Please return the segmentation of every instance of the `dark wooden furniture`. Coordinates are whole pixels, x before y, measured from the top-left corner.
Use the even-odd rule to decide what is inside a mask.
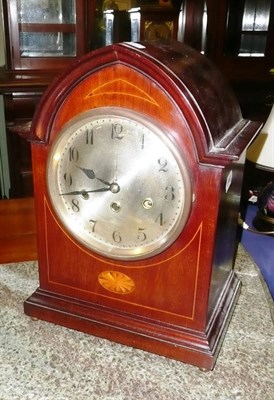
[[[141,7],[139,13],[140,20],[139,29],[139,40],[147,40],[145,41],[160,40],[177,39],[178,29],[178,25],[179,9],[168,8],[164,7]]]
[[[244,117],[265,122],[270,114],[274,99],[274,76],[273,72],[274,62],[274,51],[273,47],[274,33],[274,2],[270,0],[225,0],[221,1],[207,0],[208,10],[207,54],[219,68],[230,83],[239,102]],[[264,182],[270,182],[269,174],[263,169],[258,169],[254,163],[246,162],[242,200],[244,205],[250,196],[250,191],[256,191],[264,186]]]
[[[0,69],[0,93],[4,95],[11,181],[10,197],[25,197],[33,194],[30,145],[22,138],[29,135],[29,128],[36,106],[49,83],[71,63],[75,62],[80,56],[89,51],[113,42],[124,40],[128,41],[132,38],[132,34],[127,10],[114,10],[111,17],[115,21],[108,43],[105,39],[108,31],[107,19],[103,0],[80,0],[75,2],[76,20],[66,17],[74,1],[66,0],[56,0],[56,4],[61,5],[62,17],[59,21],[46,19],[55,12],[49,8],[55,3],[51,1],[47,10],[41,13],[45,16],[45,21],[33,20],[18,11],[19,4],[29,6],[29,1],[2,0],[6,46],[6,66]],[[236,93],[244,116],[251,119],[265,121],[270,111],[274,97],[274,79],[273,70],[274,52],[272,44],[274,39],[274,4],[269,0],[256,1],[242,0],[192,0],[165,2],[150,0],[134,2],[134,5],[141,5],[142,18],[139,23],[140,34],[137,39],[144,38],[145,27],[150,21],[161,22],[167,15],[168,25],[171,22],[173,38],[178,29],[180,40],[205,53],[223,73]],[[50,44],[49,38],[72,38],[76,40],[72,51],[65,39],[61,47],[56,49],[58,56],[46,51],[39,55],[37,47],[32,54],[27,55],[27,46],[31,44],[32,34],[41,37],[41,43],[49,48]],[[253,20],[253,26],[247,29],[242,24],[246,14]],[[174,4],[174,8],[165,7],[159,8],[159,4]],[[35,9],[42,11],[41,6],[37,0]],[[177,17],[181,4],[184,4],[178,21]],[[151,12],[151,4],[158,10]],[[48,39],[42,39],[44,33]],[[238,54],[246,52],[245,56]],[[260,15],[261,21],[257,22]]]
[[[8,263],[29,261],[37,259],[36,228],[34,206],[34,202],[33,198],[25,198],[23,199],[0,200],[0,207],[0,264]]]
[[[0,93],[4,95],[4,100],[11,185],[10,197],[26,197],[33,194],[32,173],[30,146],[26,141],[29,135],[31,122],[34,112],[42,94],[48,85],[57,75],[89,50],[92,33],[90,29],[93,25],[95,2],[88,0],[72,0],[49,2],[46,8],[45,3],[23,0],[19,1],[13,0],[2,0],[3,7],[6,48],[6,65],[0,68]]]
[[[240,283],[233,270],[233,266],[243,166],[243,156],[247,146],[259,129],[260,124],[242,119],[240,109],[234,97],[220,75],[205,58],[188,47],[177,44],[135,46],[128,44],[119,44],[103,48],[83,58],[69,73],[49,87],[34,120],[32,144],[36,215],[39,222],[37,228],[40,287],[25,303],[25,311],[28,315],[76,329],[209,369],[213,368],[222,340],[239,293]],[[191,210],[186,224],[174,242],[158,254],[143,260],[128,261],[115,259],[98,254],[70,235],[52,204],[47,185],[47,161],[51,147],[65,123],[88,109],[112,107],[130,109],[156,121],[158,126],[172,139],[184,157],[191,183]],[[124,277],[133,284],[134,290],[122,292],[100,284],[101,275],[113,278],[119,289],[119,278]],[[74,187],[72,193],[64,193],[66,203],[71,214],[78,212],[78,207],[73,211],[74,195],[85,195]],[[93,196],[83,199],[92,208]],[[111,140],[111,132],[105,137]],[[65,172],[61,179],[67,179]],[[69,156],[67,162],[72,162]]]
[[[208,12],[207,54],[220,69],[231,84],[239,100],[244,116],[254,119],[265,120],[269,114],[274,100],[274,77],[273,73],[274,61],[274,52],[273,48],[274,32],[274,3],[270,0],[257,1],[241,0],[227,0],[221,1],[207,0]]]
[[[89,50],[89,33],[88,26],[86,22],[88,16],[93,14],[94,6],[91,9],[91,2],[84,0],[72,0],[45,2],[21,0],[22,1],[10,0],[3,0],[3,6],[6,38],[7,60],[7,68],[14,71],[31,70],[49,71],[48,70],[60,71]]]
[[[36,108],[45,89],[54,78],[56,73],[52,72],[47,74],[37,71],[32,72],[28,71],[19,74],[14,71],[7,71],[5,67],[0,67],[0,90],[4,97],[8,152],[11,184],[11,189],[9,194],[11,198],[28,197],[33,195],[32,168],[30,146],[28,140],[32,118]]]

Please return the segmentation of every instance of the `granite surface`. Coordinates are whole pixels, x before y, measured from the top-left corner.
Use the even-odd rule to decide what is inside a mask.
[[[23,302],[38,286],[37,262],[0,265],[0,400],[132,400],[146,399],[153,400],[215,400],[274,400],[274,333],[272,316],[273,304],[266,290],[257,269],[243,248],[239,246],[235,269],[243,284],[242,291],[217,361],[214,371],[204,372],[195,367],[139,350],[41,321],[34,320],[23,314]]]

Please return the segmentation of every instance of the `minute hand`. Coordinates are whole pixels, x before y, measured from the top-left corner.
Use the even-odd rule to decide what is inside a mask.
[[[68,195],[84,195],[88,193],[103,192],[109,191],[111,190],[109,186],[108,188],[102,188],[91,190],[81,190],[68,192],[64,193],[60,193],[61,196]]]

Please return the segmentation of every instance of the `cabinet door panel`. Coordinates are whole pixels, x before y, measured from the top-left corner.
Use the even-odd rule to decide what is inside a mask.
[[[45,0],[41,1],[35,0],[4,0],[3,4],[8,23],[8,28],[6,34],[9,48],[8,55],[8,67],[13,70],[24,69],[36,70],[37,69],[43,69],[60,70],[88,51],[87,28],[85,22],[87,10],[86,0]]]

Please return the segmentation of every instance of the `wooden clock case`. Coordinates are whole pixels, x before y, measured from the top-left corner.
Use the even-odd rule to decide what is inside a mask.
[[[205,369],[213,368],[227,326],[240,290],[240,283],[233,269],[238,214],[245,149],[258,131],[259,124],[243,119],[238,105],[233,95],[218,72],[205,57],[180,42],[160,44],[136,43],[122,43],[99,49],[85,56],[69,70],[47,90],[37,111],[32,128],[32,150],[38,241],[38,252],[40,287],[24,302],[25,313],[31,316],[199,366]],[[55,214],[47,193],[46,180],[46,165],[51,144],[65,123],[83,111],[104,106],[124,107],[148,115],[164,127],[183,155],[189,172],[192,186],[192,207],[186,226],[173,244],[159,255],[140,261],[116,261],[96,254],[86,249],[67,233]],[[106,271],[129,278],[134,284],[134,291],[124,293],[118,290],[108,290],[99,283],[99,275]]]

